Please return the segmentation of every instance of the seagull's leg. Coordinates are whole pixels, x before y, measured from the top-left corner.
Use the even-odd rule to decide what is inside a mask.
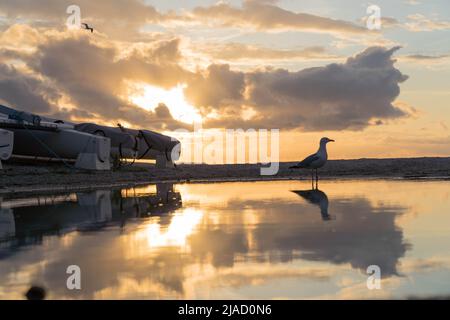
[[[316,187],[317,190],[318,188],[318,169],[316,169],[315,172]]]
[[[314,190],[314,171],[312,168],[311,173],[312,190],[313,188]]]

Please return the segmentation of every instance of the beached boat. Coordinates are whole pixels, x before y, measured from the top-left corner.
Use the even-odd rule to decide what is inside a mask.
[[[88,123],[84,123],[75,125],[74,129],[83,132],[107,137],[111,139],[111,155],[116,158],[123,159],[139,160],[143,159],[150,160],[156,160],[157,168],[174,167],[174,162],[179,159],[181,147],[180,143],[177,139],[155,132],[147,130],[138,130],[125,128],[121,126],[115,127],[111,127]]]
[[[0,128],[14,134],[14,143],[12,149],[12,156],[34,159],[56,159],[68,163],[68,161],[75,161],[74,167],[82,169],[101,170],[110,170],[110,140],[107,138],[93,135],[74,130],[72,125],[44,120],[40,117],[36,115],[19,111],[0,105]]]
[[[1,161],[7,160],[11,157],[13,149],[14,137],[14,136],[13,132],[6,130],[0,129],[0,169],[2,169],[2,165]]]

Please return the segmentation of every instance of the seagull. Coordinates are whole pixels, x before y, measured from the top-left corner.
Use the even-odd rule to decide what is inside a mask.
[[[328,157],[326,146],[329,142],[334,142],[334,140],[325,137],[320,140],[320,145],[319,149],[316,153],[309,156],[295,166],[291,166],[289,169],[312,169],[312,180],[314,183],[314,169],[316,176],[316,184],[318,181],[318,169],[323,167],[326,164]]]
[[[82,24],[84,27],[84,29],[92,31],[91,32],[91,33],[95,32],[93,31],[95,30],[86,23],[82,23]]]

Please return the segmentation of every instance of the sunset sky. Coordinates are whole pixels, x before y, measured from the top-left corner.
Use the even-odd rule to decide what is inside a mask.
[[[112,125],[121,124],[168,133],[179,128],[190,129],[194,121],[201,121],[206,129],[264,128],[281,130],[281,161],[295,161],[316,150],[318,140],[325,135],[338,141],[330,147],[330,158],[450,156],[450,2],[446,0],[405,0],[368,2],[359,0],[332,1],[328,0],[232,0],[228,1],[186,0],[0,0],[0,103],[19,109],[78,122],[97,122]],[[66,8],[73,3],[81,8],[81,20],[94,27],[95,32],[68,29]],[[366,8],[373,4],[381,7],[382,29],[369,31],[366,26]]]

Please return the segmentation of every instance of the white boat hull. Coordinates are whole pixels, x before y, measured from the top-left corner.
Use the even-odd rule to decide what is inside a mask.
[[[13,149],[13,155],[32,157],[64,159],[68,159],[75,160],[75,167],[82,169],[101,170],[110,170],[110,139],[92,135],[69,129],[65,129],[60,131],[48,131],[28,129],[9,129],[14,132],[15,141]]]

